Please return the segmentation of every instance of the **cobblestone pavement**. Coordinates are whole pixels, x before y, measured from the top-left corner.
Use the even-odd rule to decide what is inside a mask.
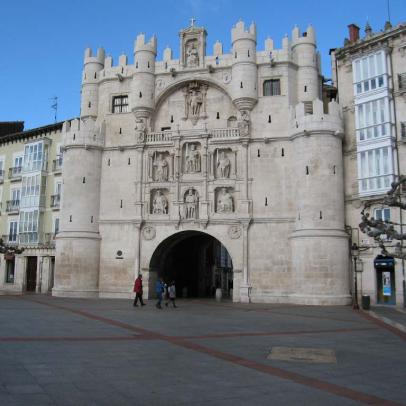
[[[131,301],[102,299],[98,300],[66,299],[35,295],[20,296],[0,296],[0,405],[195,405],[309,405],[406,404],[406,333],[384,322],[370,313],[354,311],[349,307],[335,307],[218,303],[207,300],[178,300],[179,308],[156,309],[151,300],[146,307],[133,307]]]

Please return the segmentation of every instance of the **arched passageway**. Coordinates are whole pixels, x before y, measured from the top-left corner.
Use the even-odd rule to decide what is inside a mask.
[[[232,260],[226,248],[215,238],[205,233],[196,231],[184,231],[171,236],[162,242],[156,249],[151,259],[150,266],[150,272],[154,272],[157,277],[162,277],[167,284],[174,279],[176,284],[178,296],[189,297],[209,297],[214,296],[215,288],[221,288],[223,292],[223,296],[229,296],[233,285]]]

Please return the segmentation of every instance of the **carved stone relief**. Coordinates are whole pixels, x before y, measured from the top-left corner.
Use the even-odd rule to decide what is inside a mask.
[[[190,187],[184,196],[184,218],[189,219],[196,219],[198,216],[198,196],[197,191],[191,188]]]
[[[199,66],[199,56],[198,45],[198,41],[199,40],[195,39],[193,40],[189,40],[186,44],[186,53],[185,51],[186,57],[186,66],[189,67],[195,67]]]
[[[185,115],[182,119],[186,120],[190,119],[195,126],[200,118],[203,119],[207,118],[206,105],[206,98],[208,86],[194,82],[193,82],[188,84],[184,89],[183,87],[183,92],[185,99]]]
[[[228,155],[227,150],[216,150],[216,177],[219,178],[230,178],[231,165],[231,161]]]
[[[153,180],[159,182],[168,181],[169,173],[169,165],[163,153],[156,153],[153,162]]]
[[[250,132],[250,116],[248,111],[244,110],[242,111],[241,111],[239,120],[237,125],[240,131],[240,135],[243,136],[248,136]]]
[[[236,239],[240,238],[241,234],[241,227],[238,225],[231,225],[228,230],[228,234],[231,239]]]
[[[138,143],[142,143],[145,142],[146,130],[146,123],[144,118],[136,118],[136,125],[135,129],[136,135],[136,139]]]
[[[165,191],[162,189],[156,189],[153,194],[152,192],[152,197],[151,214],[157,214],[159,215],[168,214],[168,200],[165,195]]]
[[[201,156],[198,147],[201,144],[195,143],[186,143],[184,149],[184,172],[187,173],[196,173],[201,172]]]
[[[150,226],[147,226],[143,228],[142,233],[145,240],[150,240],[154,239],[156,235],[156,231],[154,227]]]
[[[234,212],[234,201],[231,190],[230,188],[223,187],[219,189],[217,189],[216,198],[216,212],[219,213],[230,213]]]

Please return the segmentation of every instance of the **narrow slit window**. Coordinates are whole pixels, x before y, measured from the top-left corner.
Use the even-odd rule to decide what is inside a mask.
[[[269,123],[273,122],[271,120],[271,115],[269,115],[268,118],[268,123]]]
[[[260,149],[258,149],[257,152],[257,156],[260,157]]]
[[[284,148],[282,148],[281,151],[281,156],[284,157],[285,156],[284,152]]]
[[[132,159],[128,158],[128,165],[131,165],[131,160]]]
[[[109,167],[111,163],[110,158],[109,158],[107,162],[107,164]]]
[[[69,222],[72,222],[72,215],[70,215],[69,220]]]
[[[139,92],[139,98],[142,98],[142,92]]]
[[[170,122],[173,123],[174,121],[173,115],[171,115],[171,119]]]
[[[323,218],[322,213],[322,211],[320,211],[319,218],[322,219]]]
[[[123,206],[123,200],[120,200],[120,208],[124,207]]]
[[[86,179],[87,178],[83,177],[82,182],[83,184],[86,183]]]
[[[220,115],[219,112],[217,112],[216,117],[216,119],[220,119]]]
[[[309,168],[310,167],[306,166],[306,175],[309,175]]]
[[[336,174],[336,167],[334,164],[333,169],[333,174]]]
[[[243,88],[243,82],[240,82],[240,88]]]
[[[268,200],[266,196],[265,199],[265,206],[268,206]]]
[[[93,216],[91,216],[91,223],[93,223]]]
[[[122,128],[120,126],[119,130],[119,134],[122,134]]]

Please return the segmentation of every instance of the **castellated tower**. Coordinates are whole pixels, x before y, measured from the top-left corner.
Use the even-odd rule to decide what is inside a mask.
[[[232,29],[232,75],[231,94],[233,102],[239,110],[252,110],[258,99],[257,80],[258,82],[258,70],[256,60],[256,27],[254,23],[250,25],[249,30],[245,30],[245,25],[243,21],[239,21]]]
[[[315,33],[313,27],[309,26],[306,32],[301,35],[298,27],[295,27],[292,32],[292,43],[291,45],[293,61],[298,65],[297,78],[297,89],[298,101],[311,101],[317,98],[320,98],[320,87],[318,54],[316,50],[316,42]]]
[[[336,102],[329,102],[327,115],[323,110],[323,103],[317,99],[312,102],[299,103],[292,111],[290,136],[294,146],[294,158],[291,163],[295,176],[295,185],[296,219],[294,230],[290,237],[292,252],[292,268],[294,272],[295,290],[295,302],[306,304],[345,304],[349,303],[348,286],[348,269],[349,265],[348,236],[344,230],[344,202],[342,148],[343,127],[339,107]]]
[[[145,34],[139,34],[136,39],[134,50],[134,59],[135,69],[132,80],[131,87],[131,96],[130,105],[137,118],[149,118],[153,111],[155,106],[155,62],[157,51],[157,43],[155,35],[147,42],[145,42]]]
[[[63,200],[60,216],[60,233],[58,234],[56,247],[57,253],[56,257],[55,286],[53,290],[53,295],[58,296],[98,297],[100,242],[98,223],[100,200],[100,179],[101,173],[102,151],[104,144],[104,128],[96,123],[98,108],[97,72],[103,68],[104,50],[99,49],[96,57],[92,57],[91,50],[86,50],[84,68],[82,88],[81,118],[64,124],[63,133],[64,160],[63,173]]]

